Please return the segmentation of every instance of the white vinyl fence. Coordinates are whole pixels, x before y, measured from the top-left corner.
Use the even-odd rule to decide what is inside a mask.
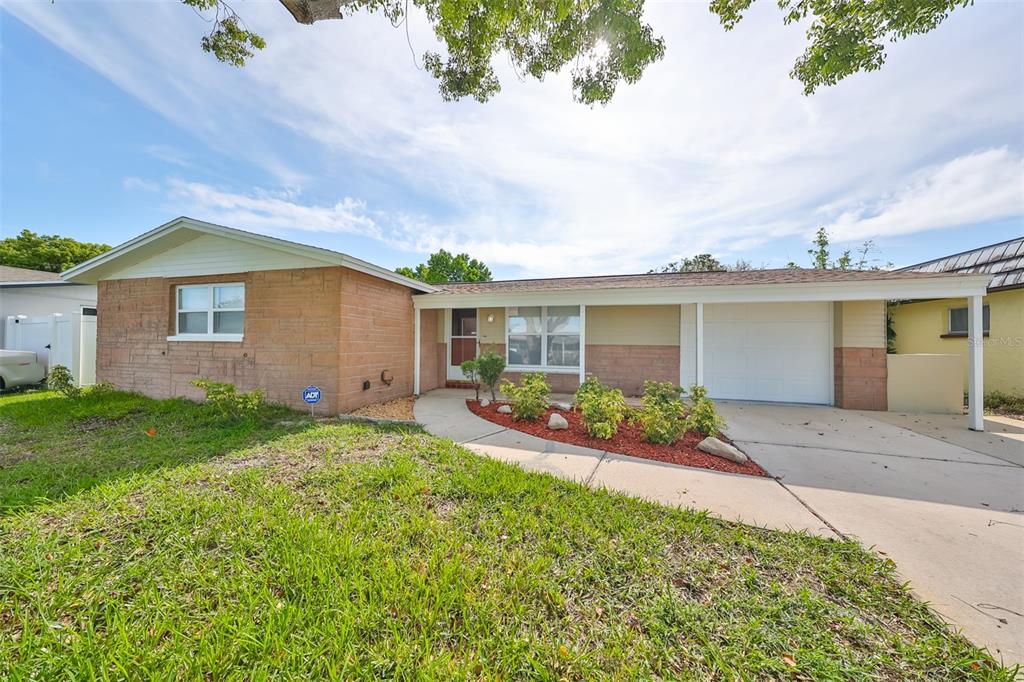
[[[79,386],[95,385],[96,363],[96,315],[77,313],[56,314],[34,317],[20,316],[8,316],[5,322],[5,350],[26,350],[35,352],[40,362],[46,365],[47,369],[57,364],[67,366]]]

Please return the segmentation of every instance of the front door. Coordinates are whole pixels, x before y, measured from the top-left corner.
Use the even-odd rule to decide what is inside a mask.
[[[477,333],[477,310],[473,308],[450,310],[450,318],[448,352],[448,366],[447,379],[452,380],[466,380],[460,368],[461,363],[467,360],[474,359],[477,355],[478,338]]]

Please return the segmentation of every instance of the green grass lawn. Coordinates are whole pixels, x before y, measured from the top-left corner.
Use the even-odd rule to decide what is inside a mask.
[[[313,421],[282,408],[265,407],[257,419],[221,424],[202,406],[120,393],[90,394],[74,402],[43,391],[0,397],[0,675],[16,679],[161,678],[524,679],[960,679],[1009,680],[1014,676],[946,627],[898,583],[892,564],[849,542],[760,530],[573,484],[486,459],[416,430]]]

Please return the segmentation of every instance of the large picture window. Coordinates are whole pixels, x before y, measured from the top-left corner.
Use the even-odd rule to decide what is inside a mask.
[[[206,337],[216,340],[240,340],[244,330],[245,300],[244,283],[226,283],[224,284],[190,285],[178,286],[176,292],[176,335],[182,339]]]
[[[580,306],[524,306],[508,308],[507,313],[507,364],[511,367],[538,368],[578,368],[580,361]]]

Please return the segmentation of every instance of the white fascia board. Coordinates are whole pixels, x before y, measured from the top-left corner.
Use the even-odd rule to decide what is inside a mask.
[[[686,286],[651,288],[582,289],[535,292],[468,293],[464,294],[440,293],[413,296],[414,306],[422,309],[519,306],[530,305],[642,305],[708,303],[802,302],[858,300],[892,300],[918,298],[957,298],[984,294],[990,275],[970,276],[813,283],[708,286]]]
[[[326,265],[339,265],[424,292],[436,292],[435,287],[339,252],[248,232],[185,217],[179,217],[72,268],[61,273],[63,280],[94,284],[97,278],[90,278],[87,273],[129,253],[181,229],[225,237],[295,255],[321,261]]]

